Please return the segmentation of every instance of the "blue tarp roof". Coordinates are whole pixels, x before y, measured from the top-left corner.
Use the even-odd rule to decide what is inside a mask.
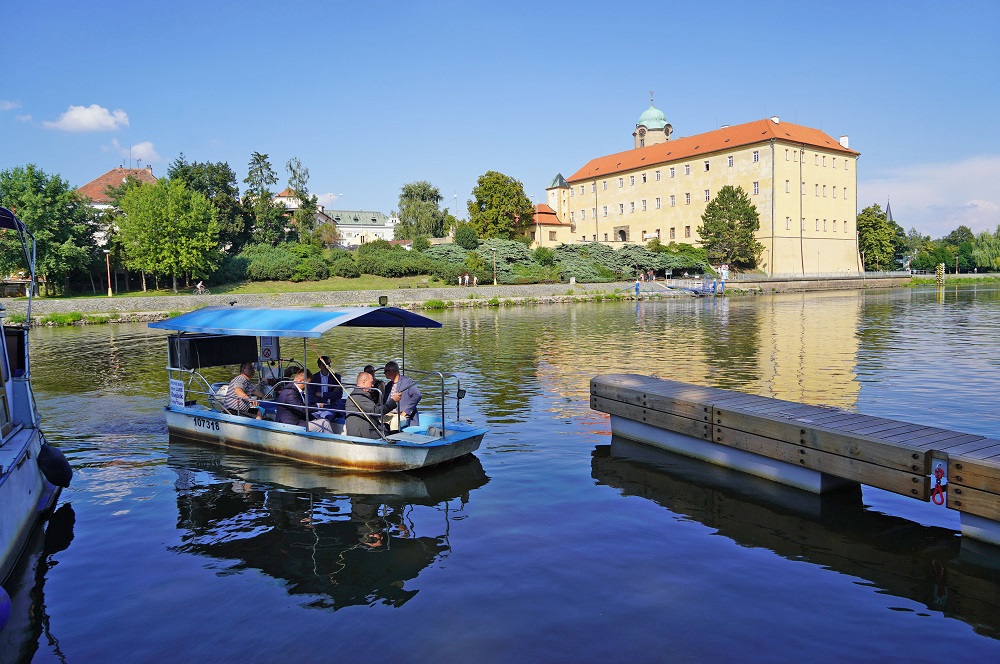
[[[430,318],[402,309],[393,307],[295,308],[258,308],[226,306],[204,308],[159,322],[150,323],[148,327],[185,332],[230,335],[294,337],[319,337],[328,330],[338,326],[372,327],[376,328],[395,327],[440,328],[442,324]]]

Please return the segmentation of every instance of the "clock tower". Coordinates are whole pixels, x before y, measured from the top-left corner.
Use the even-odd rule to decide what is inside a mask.
[[[642,113],[633,133],[635,149],[666,142],[672,133],[672,126],[666,122],[665,114],[654,106],[651,93],[650,107]]]

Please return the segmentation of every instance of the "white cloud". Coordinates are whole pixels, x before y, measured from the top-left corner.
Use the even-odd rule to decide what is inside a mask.
[[[317,196],[319,204],[326,208],[330,208],[334,206],[340,198],[342,198],[343,194],[327,193],[319,194]]]
[[[129,120],[125,111],[118,109],[113,112],[98,105],[94,104],[88,107],[71,105],[66,112],[61,115],[57,121],[43,121],[43,127],[72,132],[111,131],[129,126]]]
[[[967,226],[975,233],[996,229],[1000,222],[1000,155],[969,158],[960,162],[923,164],[890,170],[859,182],[858,200],[861,209],[875,202],[884,207],[887,198],[891,204],[894,220],[907,231],[913,226],[924,234],[936,238],[942,237],[961,225]]]
[[[32,117],[29,113],[24,115],[19,115],[15,116],[16,120],[27,123],[32,121]]]
[[[102,145],[101,150],[105,152],[111,152],[115,153],[123,159],[123,163],[127,163],[141,161],[148,163],[155,163],[163,161],[162,157],[157,153],[152,142],[146,141],[128,146],[122,146],[117,139],[113,138],[110,144]]]
[[[21,101],[4,100],[0,100],[0,111],[7,111],[16,109],[21,107]]]

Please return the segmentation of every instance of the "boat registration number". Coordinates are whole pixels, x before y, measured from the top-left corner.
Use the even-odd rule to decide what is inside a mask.
[[[220,429],[219,422],[199,417],[195,417],[193,420],[195,426],[206,429],[217,431],[221,430]]]

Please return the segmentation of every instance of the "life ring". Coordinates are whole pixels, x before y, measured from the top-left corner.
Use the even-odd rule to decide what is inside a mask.
[[[72,477],[72,469],[70,465],[62,451],[44,442],[38,454],[38,464],[41,471],[47,480],[55,486],[64,488],[69,487]]]

